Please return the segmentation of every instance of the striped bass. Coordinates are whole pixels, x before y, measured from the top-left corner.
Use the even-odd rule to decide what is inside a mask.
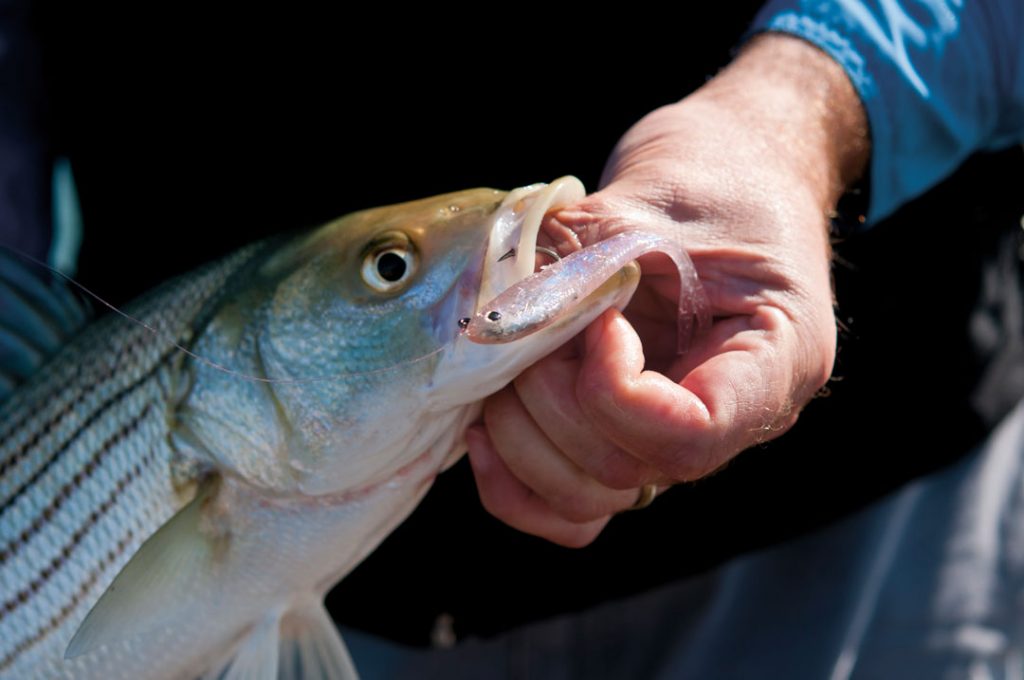
[[[412,511],[438,473],[464,453],[463,432],[478,417],[481,400],[579,331],[609,306],[625,306],[640,279],[637,265],[624,266],[552,324],[507,344],[475,344],[460,329],[493,297],[534,272],[534,249],[544,212],[585,195],[577,179],[511,191],[474,190],[352,214],[306,234],[262,242],[165,284],[125,308],[138,322],[111,313],[88,326],[0,407],[0,678],[351,677],[355,671],[322,602],[323,595]]]

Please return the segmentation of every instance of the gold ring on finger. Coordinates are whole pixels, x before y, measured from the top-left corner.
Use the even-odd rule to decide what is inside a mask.
[[[654,484],[644,484],[639,490],[637,499],[629,509],[630,510],[639,510],[648,507],[653,501],[657,495],[658,491],[658,487]]]

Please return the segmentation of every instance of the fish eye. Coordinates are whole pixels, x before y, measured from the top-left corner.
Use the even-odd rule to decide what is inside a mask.
[[[407,237],[400,240],[390,239],[368,250],[364,256],[361,272],[363,281],[373,290],[384,293],[391,292],[399,289],[409,280],[416,270],[417,260],[415,252]]]

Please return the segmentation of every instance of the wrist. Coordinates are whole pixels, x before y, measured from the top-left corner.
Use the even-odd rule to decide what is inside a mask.
[[[761,135],[776,160],[788,165],[812,191],[823,210],[830,211],[844,191],[861,177],[867,165],[870,149],[867,120],[862,103],[842,67],[825,53],[803,40],[784,34],[769,33],[755,37],[743,50],[734,62],[693,96],[726,108],[741,119],[737,121]]]

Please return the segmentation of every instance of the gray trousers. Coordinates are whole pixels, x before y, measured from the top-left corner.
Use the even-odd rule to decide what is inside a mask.
[[[737,559],[701,577],[585,611],[528,626],[489,640],[470,639],[444,650],[412,650],[352,631],[343,632],[364,680],[418,678],[478,678],[547,680],[609,678],[814,678],[1024,678],[1024,406],[1018,405],[978,451],[953,467],[921,479],[838,524],[804,538]]]

